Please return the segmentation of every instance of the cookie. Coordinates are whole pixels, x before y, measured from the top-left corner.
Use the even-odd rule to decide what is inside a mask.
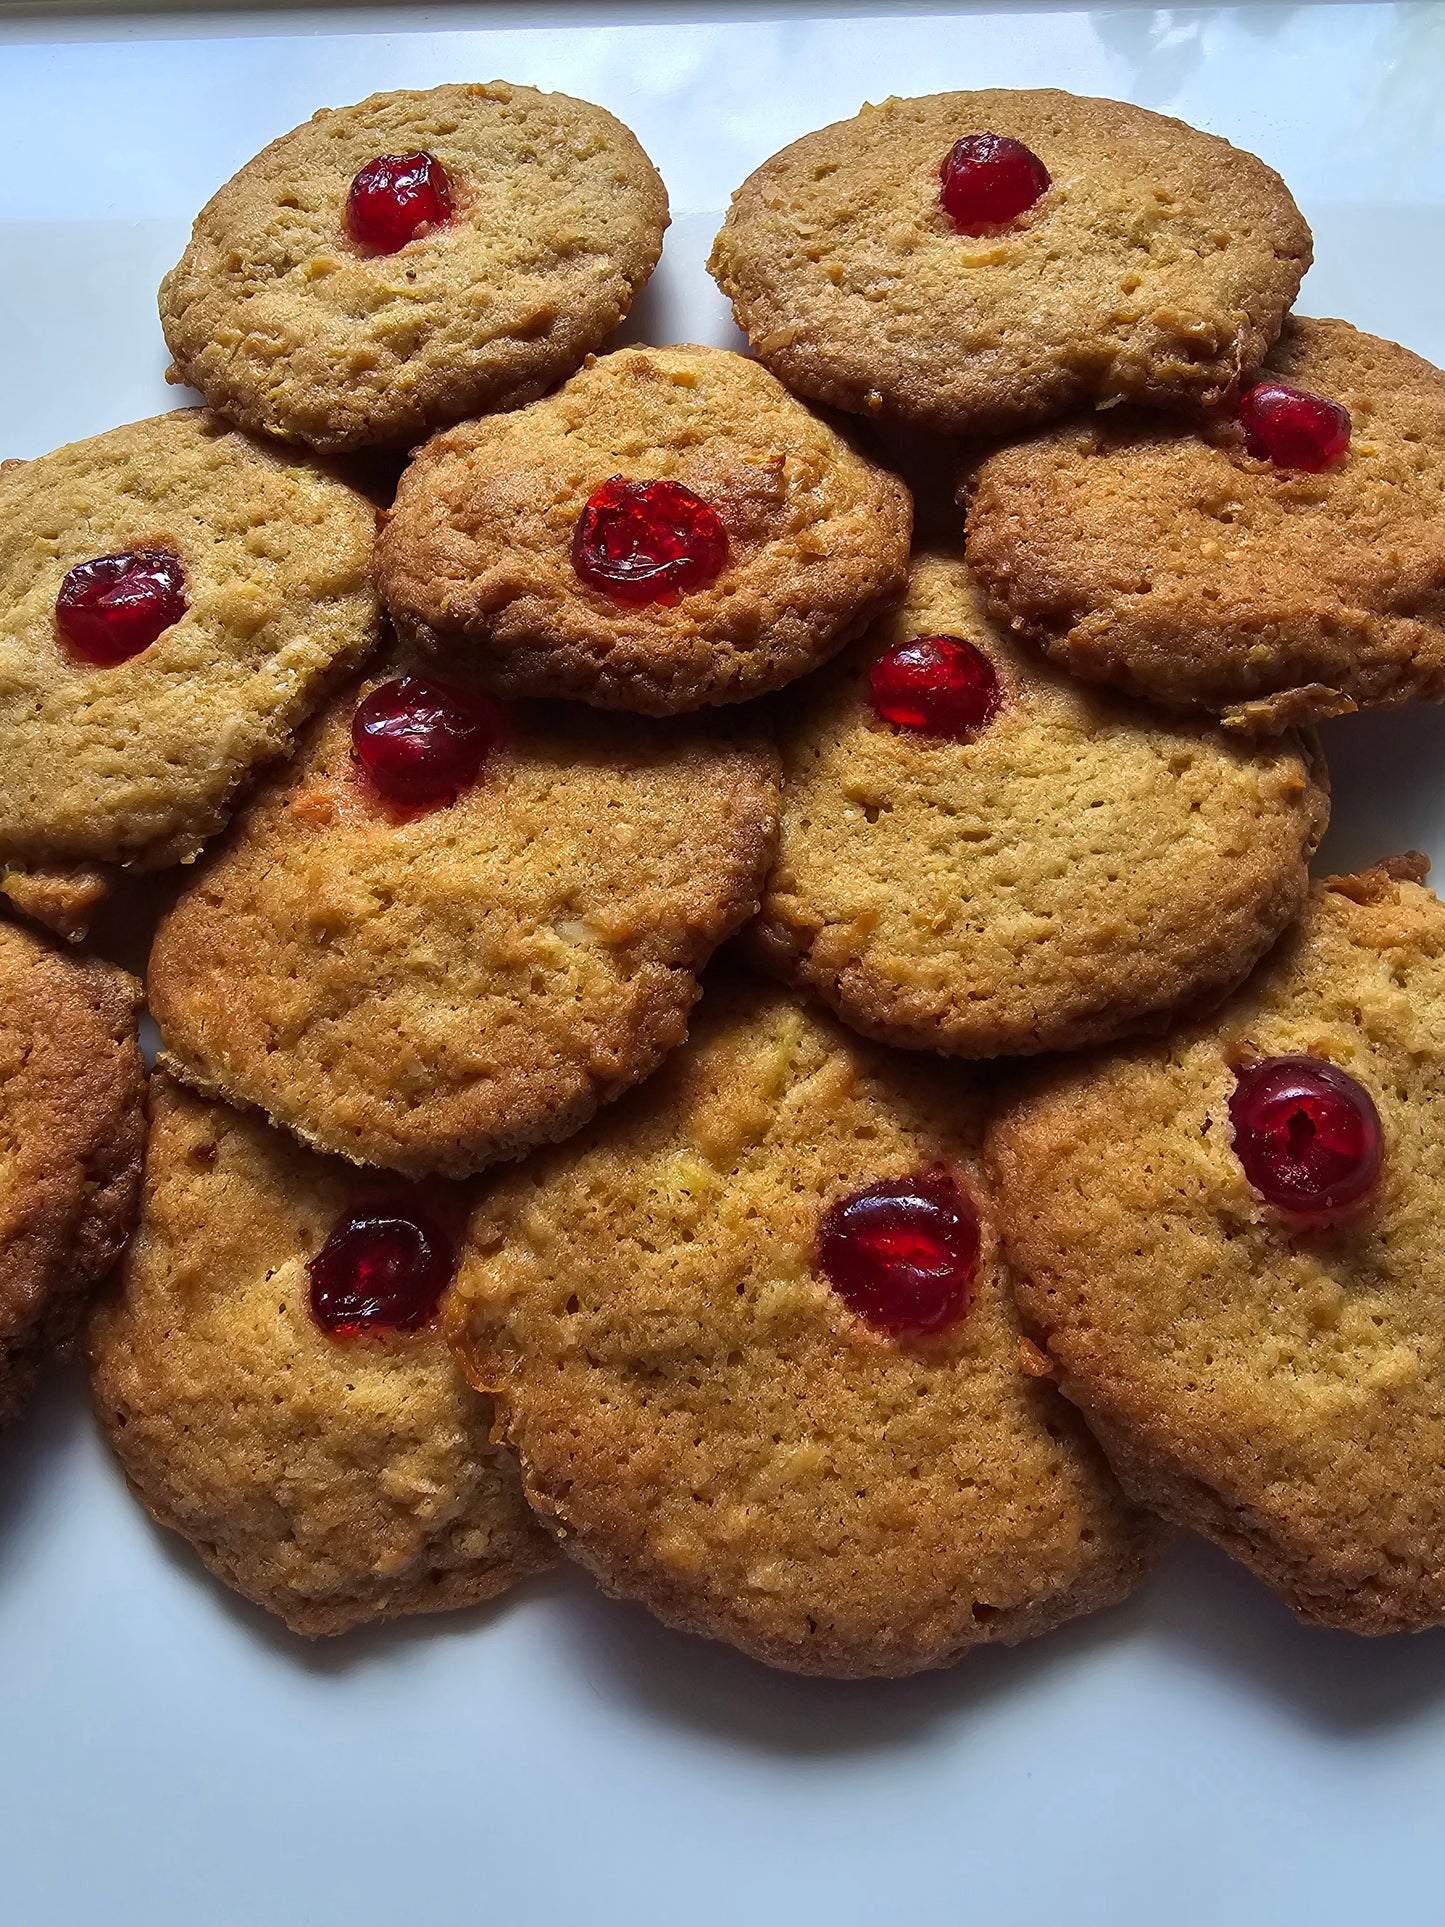
[[[1308,889],[1307,863],[1328,821],[1327,776],[1315,745],[1299,737],[1255,745],[1081,685],[1046,665],[990,622],[962,558],[941,549],[916,558],[905,601],[840,662],[810,681],[779,730],[785,784],[778,847],[754,941],[768,967],[820,996],[855,1029],[892,1044],[977,1057],[1037,1052],[1110,1039],[1177,1011],[1209,1006],[1237,985],[1297,911]]]
[[[379,618],[369,572],[376,514],[361,495],[309,460],[260,444],[201,411],[185,410],[129,425],[10,468],[0,479],[0,880],[14,904],[70,937],[82,934],[118,865],[146,869],[189,861],[225,821],[238,790],[257,764],[281,754],[331,678],[361,661],[377,640]]]
[[[1207,1024],[1115,1055],[1060,1064],[1017,1096],[994,1130],[989,1155],[1025,1318],[1047,1346],[1063,1385],[1099,1436],[1127,1490],[1173,1519],[1206,1533],[1274,1586],[1303,1618],[1370,1633],[1445,1621],[1445,1520],[1439,1498],[1445,1381],[1440,1335],[1445,1317],[1445,908],[1419,881],[1423,858],[1318,885],[1299,925],[1244,990]]]
[[[906,570],[911,508],[904,486],[864,460],[753,361],[712,348],[623,349],[590,363],[557,393],[529,407],[460,426],[431,441],[407,471],[377,551],[378,586],[401,632],[425,646],[463,649],[492,688],[508,695],[576,698],[600,706],[662,715],[745,699],[776,688],[824,661],[897,595]]]
[[[532,1158],[485,1192],[469,1231],[447,1327],[469,1377],[497,1397],[501,1433],[518,1450],[528,1499],[609,1593],[641,1601],[664,1620],[798,1672],[850,1676],[902,1674],[945,1664],[976,1644],[1016,1641],[1125,1596],[1152,1559],[1155,1525],[1124,1502],[1092,1442],[1021,1343],[980,1164],[983,1100],[957,1071],[871,1047],[781,991],[738,980],[708,989],[690,1041],[653,1081],[568,1145]],[[909,1240],[916,1263],[888,1264],[889,1232]]]
[[[414,673],[372,682],[337,699],[296,765],[255,802],[230,841],[159,925],[148,972],[149,1001],[174,1069],[202,1089],[261,1109],[315,1147],[408,1172],[460,1175],[577,1129],[597,1107],[648,1073],[684,1035],[698,970],[716,945],[755,912],[777,813],[772,748],[701,724],[669,727],[562,706],[495,707],[454,672],[444,681]]]
[[[27,1395],[46,1356],[70,1340],[89,1291],[112,1266],[132,1226],[139,1192],[145,1075],[136,1037],[139,985],[108,964],[58,955],[37,938],[11,925],[0,924],[0,1425],[12,1419]]]
[[[213,405],[248,428],[330,451],[413,444],[445,422],[530,400],[570,374],[622,318],[657,263],[668,216],[664,184],[633,135],[600,106],[496,81],[377,94],[356,106],[324,111],[274,142],[222,187],[201,212],[182,260],[160,285],[160,320],[175,363],[172,377],[199,389]]]
[[[1312,257],[1309,230],[1277,173],[1216,137],[1134,105],[1046,90],[989,90],[890,100],[798,140],[763,164],[737,192],[709,264],[759,358],[799,395],[949,434],[1005,433],[1083,405],[1216,403],[1259,363],[1277,334]]]
[[[445,1289],[466,1211],[457,1187],[379,1191],[376,1179],[307,1152],[260,1121],[194,1097],[162,1075],[155,1080],[142,1220],[117,1289],[98,1299],[87,1333],[98,1419],[137,1496],[159,1522],[186,1537],[217,1577],[303,1634],[329,1634],[394,1615],[441,1610],[488,1599],[549,1560],[549,1544],[526,1510],[513,1462],[490,1442],[491,1406],[464,1383],[434,1317],[435,1291]],[[394,1292],[364,1302],[355,1296],[359,1264],[369,1254]],[[339,1285],[327,1262],[339,1250],[344,1274]]]
[[[990,456],[975,472],[968,493],[968,556],[998,612],[1072,671],[1168,703],[1220,712],[1234,725],[1262,732],[1360,708],[1445,696],[1445,374],[1404,349],[1337,322],[1294,318],[1260,377],[1348,410],[1348,446],[1332,441],[1316,451],[1332,458],[1317,471],[1287,466],[1250,450],[1262,442],[1235,417],[1169,422],[1124,410],[1102,421],[1074,422]]]

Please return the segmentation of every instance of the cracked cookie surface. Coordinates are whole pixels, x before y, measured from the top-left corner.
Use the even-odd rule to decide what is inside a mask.
[[[1372,1634],[1436,1624],[1445,1619],[1445,1515],[1438,1478],[1442,1441],[1445,1250],[1440,1228],[1445,1182],[1445,907],[1417,882],[1423,859],[1317,885],[1305,915],[1246,987],[1206,1024],[1105,1056],[1059,1064],[1016,1094],[994,1127],[989,1152],[1005,1240],[1019,1280],[1022,1311],[1130,1492],[1176,1521],[1206,1534],[1258,1572],[1304,1618]],[[1383,1123],[1384,1155],[1376,1191],[1353,1215],[1314,1225],[1288,1221],[1250,1186],[1235,1150],[1229,1103],[1239,1065],[1300,1052],[1325,1061],[1364,1085]]]
[[[777,688],[831,656],[898,593],[906,568],[911,509],[903,486],[863,458],[754,362],[726,351],[685,347],[620,349],[591,363],[556,393],[524,409],[462,425],[428,443],[406,472],[378,548],[379,587],[403,633],[432,648],[464,651],[493,689],[509,695],[573,697],[604,707],[663,714],[737,701]],[[720,574],[703,586],[637,607],[582,582],[572,560],[577,523],[594,491],[618,476],[679,483],[700,497],[720,518],[728,548]]]
[[[490,1441],[491,1407],[461,1377],[435,1324],[414,1332],[329,1337],[309,1314],[307,1264],[339,1218],[377,1191],[377,1178],[307,1152],[262,1121],[196,1097],[162,1074],[154,1081],[143,1216],[120,1281],[97,1302],[88,1330],[93,1395],[101,1425],[136,1494],[158,1521],[187,1538],[216,1576],[302,1633],[331,1634],[378,1619],[463,1606],[490,1598],[549,1561],[549,1544],[524,1505],[514,1463]],[[466,1218],[466,1198],[457,1187],[433,1185],[426,1192],[428,1210],[455,1235]]]
[[[1223,140],[1137,106],[1054,90],[999,90],[892,99],[806,136],[763,163],[736,193],[710,266],[759,358],[798,393],[842,407],[952,434],[1007,433],[1081,405],[1216,403],[1263,360],[1312,258],[1309,230],[1275,170]],[[940,202],[940,166],[958,139],[981,132],[1018,139],[1042,160],[1053,184],[1025,215],[978,237],[958,233]]]
[[[75,1333],[87,1295],[118,1257],[136,1215],[144,1134],[145,1073],[135,1033],[141,993],[133,978],[107,964],[58,954],[27,931],[0,923],[0,1425],[12,1419],[29,1392],[43,1361]]]
[[[755,912],[776,825],[775,757],[769,745],[708,724],[665,725],[562,705],[510,705],[499,745],[475,782],[447,807],[404,811],[375,795],[351,755],[352,714],[375,677],[337,697],[295,764],[251,804],[232,837],[159,925],[147,979],[151,1006],[173,1067],[197,1087],[261,1109],[317,1148],[414,1173],[463,1174],[576,1130],[597,1106],[645,1075],[684,1037],[699,970],[716,945]]]
[[[376,514],[364,496],[306,457],[253,440],[203,411],[184,410],[134,423],[7,469],[0,479],[0,884],[18,906],[67,936],[80,936],[119,866],[149,869],[189,861],[225,822],[238,790],[256,766],[281,754],[332,678],[361,662],[379,639],[379,614],[369,575]],[[139,550],[164,550],[181,562],[189,605],[183,616],[131,659],[100,666],[71,652],[56,628],[56,599],[69,570],[94,558]]]
[[[1220,712],[1243,729],[1265,732],[1365,707],[1445,696],[1445,374],[1409,351],[1338,321],[1291,317],[1263,372],[1343,404],[1352,416],[1351,444],[1341,460],[1318,474],[1285,470],[1250,455],[1233,420],[1167,422],[1128,411],[1097,421],[1070,423],[985,458],[968,486],[968,556],[999,613],[1073,672],[1159,701]]]
[[[836,1676],[895,1675],[945,1664],[978,1643],[1016,1641],[1127,1595],[1159,1546],[1156,1523],[1124,1502],[1088,1435],[1022,1347],[979,1159],[985,1100],[960,1071],[870,1046],[780,988],[726,977],[709,982],[690,1041],[643,1091],[597,1120],[575,1142],[531,1159],[488,1189],[472,1222],[449,1314],[448,1331],[472,1380],[495,1391],[503,1433],[519,1452],[528,1497],[559,1533],[561,1546],[614,1593],[643,1602],[669,1624],[725,1640],[774,1666]],[[967,1316],[925,1340],[894,1339],[863,1322],[817,1272],[820,1218],[840,1197],[876,1181],[944,1166],[981,1217],[981,1259]]]
[[[496,82],[377,94],[354,106],[324,110],[249,161],[202,209],[186,252],[161,285],[159,311],[177,377],[200,389],[213,405],[248,428],[329,451],[414,444],[442,423],[531,399],[570,373],[623,317],[657,262],[668,217],[664,185],[632,133],[604,109],[568,96]],[[376,254],[351,240],[345,218],[352,177],[377,155],[427,152],[443,164],[450,183],[453,215],[390,254]]]
[[[1305,900],[1309,859],[1328,821],[1327,781],[1317,748],[1297,736],[1257,746],[1191,720],[1180,722],[1062,675],[991,622],[961,556],[941,549],[916,557],[904,604],[790,702],[778,729],[784,784],[777,853],[752,941],[770,968],[818,994],[848,1023],[886,1042],[978,1058],[1096,1043],[1218,1000],[1239,983]],[[957,637],[982,652],[1001,682],[998,713],[968,742],[885,722],[870,699],[870,672],[880,658],[911,637]]]

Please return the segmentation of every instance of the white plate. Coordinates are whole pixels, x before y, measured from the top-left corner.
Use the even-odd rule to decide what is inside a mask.
[[[1247,1576],[1201,1546],[1185,1546],[1134,1604],[1013,1653],[981,1653],[941,1677],[853,1687],[793,1681],[656,1627],[565,1573],[492,1608],[306,1647],[208,1581],[184,1546],[149,1526],[94,1438],[77,1384],[60,1383],[4,1445],[0,1533],[0,1919],[17,1927],[446,1927],[456,1921],[600,1927],[844,1927],[883,1920],[1329,1927],[1441,1918],[1439,1846],[1445,1790],[1445,1637],[1365,1641],[1301,1628]],[[439,11],[142,26],[0,27],[0,453],[28,455],[169,405],[153,292],[208,193],[264,142],[312,112],[383,87],[503,75],[599,100],[633,126],[667,178],[677,219],[632,330],[654,339],[736,340],[702,263],[729,190],[785,140],[881,96],[953,86],[1056,84],[1133,99],[1224,134],[1279,165],[1314,226],[1319,256],[1301,306],[1347,317],[1445,362],[1445,8],[1414,5],[823,16],[777,4],[771,17],[686,24],[687,10],[544,7],[469,12],[490,31],[439,32]],[[1412,844],[1445,856],[1445,711],[1337,723],[1328,731],[1338,817],[1323,856],[1332,869]]]

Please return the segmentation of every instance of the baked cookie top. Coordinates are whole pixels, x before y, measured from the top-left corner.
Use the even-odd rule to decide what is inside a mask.
[[[1445,695],[1445,374],[1406,350],[1337,321],[1291,318],[1261,375],[1345,407],[1351,431],[1345,452],[1319,471],[1289,468],[1251,452],[1243,426],[1233,418],[1167,421],[1129,411],[1060,427],[983,460],[968,489],[968,553],[997,610],[1076,673],[1164,701],[1218,711],[1243,728],[1270,730],[1352,709]]]
[[[1137,106],[1050,90],[986,90],[890,100],[802,138],[768,160],[737,191],[710,265],[759,357],[795,391],[835,405],[950,433],[1003,432],[1082,404],[1217,402],[1262,361],[1312,259],[1309,230],[1276,172],[1223,140]],[[964,234],[944,205],[941,171],[960,142],[982,134],[1021,144],[1048,177],[1042,196],[1012,219]]]
[[[911,510],[904,486],[866,461],[756,363],[726,351],[684,346],[619,350],[590,363],[555,394],[529,407],[453,428],[428,444],[404,475],[377,553],[380,590],[402,632],[424,644],[465,646],[491,687],[507,695],[576,697],[599,706],[662,714],[747,698],[778,687],[830,656],[899,591],[906,567]]]
[[[1058,1064],[1018,1095],[993,1129],[989,1156],[1024,1312],[1130,1491],[1244,1559],[1304,1617],[1372,1633],[1445,1620],[1445,1524],[1437,1474],[1445,1444],[1445,1249],[1440,1232],[1445,1183],[1445,909],[1414,880],[1424,861],[1319,885],[1299,925],[1244,990],[1206,1025],[1112,1055]]]
[[[466,1206],[456,1187],[398,1188],[307,1152],[260,1120],[196,1098],[162,1075],[155,1079],[142,1220],[118,1286],[97,1301],[88,1332],[94,1398],[101,1424],[137,1495],[158,1520],[188,1538],[216,1576],[302,1633],[332,1634],[373,1619],[460,1606],[490,1597],[548,1561],[548,1544],[525,1507],[513,1463],[490,1442],[491,1406],[463,1381],[432,1318],[410,1330],[376,1317],[341,1330],[319,1322],[311,1266],[338,1232],[393,1240],[391,1278],[402,1279],[422,1251],[436,1273],[421,1280],[424,1297],[450,1267]],[[330,1320],[340,1301],[322,1295],[319,1315]]]
[[[139,1192],[145,1072],[135,1036],[140,988],[127,974],[101,962],[60,956],[30,933],[0,922],[0,1424],[14,1416],[46,1356],[71,1338],[88,1290],[111,1268],[132,1226]]]
[[[359,663],[377,640],[379,619],[369,574],[375,515],[365,498],[308,459],[255,442],[201,411],[185,410],[132,424],[7,469],[0,477],[0,868],[48,874],[54,886],[117,863],[149,868],[189,860],[224,822],[238,788],[256,764],[280,754],[332,675]]]
[[[1081,685],[1041,662],[990,621],[961,557],[939,549],[916,558],[904,605],[800,693],[779,730],[785,780],[778,847],[754,940],[769,967],[818,994],[852,1026],[886,1042],[977,1057],[1043,1051],[1114,1038],[1170,1012],[1207,1006],[1237,985],[1301,905],[1308,887],[1307,864],[1328,820],[1327,778],[1316,747],[1297,736],[1258,746]]]
[[[570,1144],[532,1158],[487,1190],[474,1216],[447,1327],[472,1382],[496,1392],[502,1434],[518,1449],[528,1498],[608,1591],[642,1601],[668,1623],[729,1641],[772,1665],[831,1675],[902,1674],[942,1664],[980,1642],[1017,1640],[1127,1594],[1153,1554],[1155,1528],[1123,1502],[1092,1442],[1021,1345],[980,1165],[981,1099],[953,1068],[898,1057],[859,1041],[777,988],[714,984],[705,995],[692,1038],[650,1084]],[[833,1234],[828,1263],[847,1267],[846,1200],[871,1187],[913,1192],[913,1227],[926,1243],[939,1222],[948,1246],[903,1279],[903,1303],[935,1315],[931,1333],[884,1328],[879,1300],[862,1317],[821,1272],[820,1244]],[[876,1220],[859,1235],[887,1236]],[[875,1194],[861,1210],[889,1209]]]
[[[295,766],[255,801],[231,840],[160,924],[149,967],[149,999],[173,1067],[201,1088],[263,1109],[315,1147],[410,1172],[465,1173],[576,1129],[598,1106],[649,1072],[684,1035],[698,970],[716,945],[754,913],[775,833],[776,781],[772,748],[701,725],[669,727],[562,706],[496,709],[455,671],[444,681],[427,674],[372,680],[335,701]],[[477,763],[453,794],[409,807],[377,789],[372,770],[390,782],[385,758],[425,737],[443,764],[473,724],[482,731]]]
[[[668,215],[664,184],[631,132],[604,109],[568,96],[495,82],[376,94],[356,106],[322,111],[248,162],[201,211],[185,254],[160,285],[160,313],[176,376],[246,427],[334,452],[374,445],[408,446],[442,423],[531,399],[570,373],[624,316],[658,260]],[[388,235],[357,213],[368,188],[402,225]],[[390,185],[367,170],[375,161],[402,163]]]

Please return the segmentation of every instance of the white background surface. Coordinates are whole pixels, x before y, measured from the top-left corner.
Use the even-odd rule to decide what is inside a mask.
[[[1445,1633],[1372,1642],[1302,1628],[1247,1576],[1199,1545],[1185,1546],[1133,1604],[1013,1653],[983,1652],[943,1676],[858,1687],[794,1681],[661,1629],[561,1574],[490,1608],[308,1647],[219,1589],[133,1505],[93,1435],[78,1384],[60,1381],[4,1443],[0,1474],[0,1921],[19,1927],[434,1927],[453,1922],[646,1927],[846,1927],[878,1921],[1348,1927],[1444,1915]],[[611,107],[635,129],[668,180],[675,216],[662,267],[629,328],[652,339],[737,340],[702,264],[729,191],[783,141],[891,92],[1042,83],[1126,97],[1225,134],[1279,166],[1315,228],[1317,255],[1300,307],[1345,316],[1445,363],[1445,7],[1424,5],[1289,6],[1193,11],[853,11],[840,20],[780,4],[761,11],[543,6],[156,24],[0,26],[0,455],[28,455],[185,399],[165,386],[153,291],[205,197],[258,147],[315,110],[383,87],[502,77],[570,90]],[[1414,844],[1445,858],[1445,710],[1338,722],[1327,733],[1337,799],[1327,869]]]

